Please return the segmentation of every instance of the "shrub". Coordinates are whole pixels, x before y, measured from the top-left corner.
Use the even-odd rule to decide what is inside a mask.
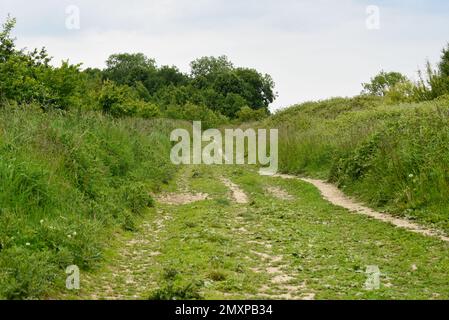
[[[222,124],[227,122],[228,119],[222,115],[218,113],[214,112],[205,106],[188,103],[182,107],[176,106],[171,106],[166,109],[165,115],[170,118],[186,120],[195,121],[201,121],[204,129],[210,128],[217,127]]]
[[[0,100],[13,100],[19,103],[29,103],[36,102],[40,104],[42,108],[54,107],[65,110],[74,107],[79,107],[81,104],[81,94],[83,83],[83,78],[79,70],[80,65],[71,65],[67,62],[63,62],[61,66],[56,68],[49,64],[51,60],[48,55],[45,49],[31,51],[17,50],[15,47],[15,39],[11,37],[11,32],[15,25],[15,19],[8,18],[3,26],[3,30],[0,33]]]
[[[136,116],[149,119],[159,116],[160,114],[159,108],[155,104],[138,99],[138,93],[130,87],[123,85],[118,85],[110,81],[106,81],[103,85],[99,98],[99,102],[102,110],[107,113],[115,117],[132,116]]]
[[[151,118],[155,118],[161,115],[159,107],[156,104],[139,100],[134,102],[135,103],[136,111],[136,115],[143,118],[149,119]]]
[[[200,292],[203,285],[200,281],[185,283],[170,280],[160,288],[156,290],[150,295],[149,300],[162,300],[166,301],[171,300],[199,300],[204,299]]]
[[[245,122],[255,121],[259,121],[267,117],[268,115],[266,110],[264,109],[254,110],[246,106],[245,105],[238,113],[237,111],[237,116],[240,121]]]
[[[405,81],[396,84],[386,93],[385,98],[386,103],[392,105],[402,103],[409,103],[415,101],[415,88],[414,84],[409,81]]]
[[[0,257],[0,298],[11,300],[24,299],[35,299],[40,297],[48,291],[58,277],[61,279],[61,273],[51,261],[52,257],[51,253],[47,251],[36,251],[20,247],[14,247],[2,251]]]

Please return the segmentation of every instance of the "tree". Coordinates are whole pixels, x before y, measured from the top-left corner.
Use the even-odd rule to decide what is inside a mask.
[[[188,76],[179,71],[178,67],[172,66],[163,66],[153,71],[153,70],[147,74],[147,78],[144,84],[150,94],[153,95],[158,91],[163,88],[169,86],[183,86],[188,84],[189,80]]]
[[[191,62],[191,73],[192,77],[196,78],[201,77],[207,77],[222,73],[231,71],[234,67],[233,63],[229,60],[227,56],[224,55],[217,58],[215,57],[203,57]]]
[[[393,104],[412,102],[415,98],[415,88],[414,84],[410,81],[406,81],[404,82],[400,82],[398,83],[386,93],[385,98],[386,103],[388,104],[395,105]]]
[[[439,64],[439,69],[441,76],[448,78],[449,76],[449,45],[448,43],[447,47],[442,50],[442,54],[440,63]]]
[[[434,69],[429,61],[427,61],[426,66],[425,72],[419,71],[419,80],[414,90],[414,96],[416,100],[421,101],[427,101],[435,99],[445,94],[449,93],[449,78],[442,75],[440,71]]]
[[[254,110],[261,109],[268,110],[268,105],[275,100],[276,96],[274,92],[274,80],[267,74],[263,75],[254,69],[246,68],[235,68],[232,62],[225,56],[220,57],[204,57],[196,60],[191,63],[193,82],[193,86],[199,89],[205,94],[204,98],[205,104],[214,110],[231,117],[235,117],[241,107],[247,106]]]
[[[233,93],[228,93],[224,101],[224,108],[221,109],[223,110],[219,110],[222,114],[231,118],[236,118],[239,111],[246,106],[247,102],[244,98],[237,94]]]
[[[2,29],[0,33],[0,63],[5,62],[15,51],[15,39],[11,37],[11,33],[16,23],[16,19],[12,18],[8,15],[6,22],[2,25]]]
[[[15,47],[15,39],[11,37],[11,33],[15,25],[16,20],[8,17],[0,33],[0,94],[2,99],[9,100],[13,100],[20,104],[23,104],[35,102],[40,103],[43,108],[48,107],[54,107],[62,109],[67,109],[71,107],[80,105],[81,89],[83,82],[83,78],[79,70],[80,65],[71,65],[65,60],[60,67],[56,68],[50,65],[51,58],[49,57],[45,48],[39,50],[35,49],[29,53],[24,50],[17,50]]]
[[[118,85],[112,81],[106,80],[99,95],[99,103],[102,110],[103,111],[115,117],[132,116],[137,116],[145,118],[152,118],[159,115],[159,107],[151,102],[146,102],[143,100],[139,99],[138,94],[134,89],[126,85]]]
[[[148,80],[151,73],[156,73],[156,68],[155,61],[146,57],[144,54],[140,53],[133,54],[125,53],[120,54],[114,54],[109,57],[106,62],[107,67],[104,71],[105,78],[122,85],[134,86],[139,81],[145,84]]]
[[[185,85],[189,82],[189,80],[188,76],[183,73],[175,66],[163,66],[158,69],[157,74],[161,86],[176,85],[174,86]]]
[[[234,72],[223,72],[216,75],[214,80],[211,84],[211,86],[215,91],[224,96],[226,96],[231,93],[241,95],[243,94],[245,82]]]
[[[274,89],[275,85],[273,80],[270,75],[266,74],[264,75],[260,74],[257,70],[253,69],[243,68],[239,68],[235,71],[237,75],[244,83],[243,87],[244,89],[241,95],[246,99],[248,105],[255,109],[268,109],[269,104],[275,100],[276,96]]]
[[[406,77],[400,73],[396,72],[388,72],[382,71],[377,75],[371,79],[370,83],[363,83],[362,85],[364,89],[363,93],[369,94],[377,96],[385,96],[389,90],[391,90],[395,85],[399,83],[408,81],[407,77]]]

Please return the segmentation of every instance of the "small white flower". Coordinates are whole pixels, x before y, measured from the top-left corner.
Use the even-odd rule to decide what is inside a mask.
[[[26,246],[30,246],[31,244],[27,242],[26,245]]]
[[[69,233],[68,238],[72,238],[72,234],[71,236]]]
[[[73,231],[73,236],[76,236],[77,234],[76,230],[74,233]]]
[[[40,219],[40,224],[43,224],[44,222],[43,218],[41,221]]]
[[[410,173],[409,178],[413,178],[414,176],[415,175],[411,174]]]

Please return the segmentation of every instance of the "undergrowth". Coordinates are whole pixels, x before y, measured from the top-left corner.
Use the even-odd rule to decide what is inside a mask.
[[[169,156],[170,147],[169,133],[175,126],[175,122],[167,120],[146,120],[134,118],[116,119],[97,113],[82,113],[42,112],[37,108],[0,108],[0,297],[9,299],[40,298],[49,294],[51,290],[60,290],[65,284],[65,268],[74,264],[83,269],[93,268],[102,257],[103,248],[115,227],[134,231],[136,218],[154,203],[149,193],[158,191],[161,185],[168,182],[175,171]]]

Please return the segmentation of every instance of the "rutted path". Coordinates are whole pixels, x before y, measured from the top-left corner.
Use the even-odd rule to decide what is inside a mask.
[[[449,242],[449,237],[445,236],[439,231],[421,226],[406,219],[398,218],[388,214],[378,212],[363,205],[348,197],[340,190],[335,186],[329,183],[327,183],[321,180],[304,178],[299,178],[295,176],[281,174],[274,176],[286,179],[300,179],[315,186],[315,187],[319,189],[325,199],[335,205],[340,206],[352,212],[365,215],[378,220],[389,223],[397,227],[406,229],[412,232],[424,235],[426,236],[437,237],[443,241]]]
[[[230,190],[232,194],[232,197],[235,202],[239,204],[247,204],[248,202],[248,198],[244,191],[241,190],[238,185],[234,184],[232,181],[227,178],[222,177],[221,180],[225,186],[227,186]]]
[[[354,203],[333,187],[320,181],[312,180],[304,181],[292,176],[260,177],[254,167],[188,166],[181,169],[176,179],[159,195],[155,195],[156,204],[141,221],[137,232],[119,234],[105,260],[102,268],[92,273],[81,275],[81,292],[67,296],[74,299],[274,299],[360,299],[449,298],[447,274],[449,268],[448,245],[412,224],[407,224]],[[365,291],[366,267],[376,265],[381,271],[381,290]],[[403,228],[395,228],[383,222],[388,222]],[[321,196],[310,183],[321,189]],[[350,211],[359,211],[362,215],[355,215]],[[323,196],[337,206],[325,201]]]
[[[143,221],[139,228],[140,230],[134,234],[132,238],[122,237],[118,251],[111,257],[107,266],[101,270],[91,274],[81,275],[82,287],[81,295],[77,298],[93,300],[128,300],[145,299],[149,288],[155,285],[155,276],[152,270],[154,270],[155,258],[160,255],[158,244],[160,239],[160,235],[166,225],[172,218],[167,212],[160,210],[155,213],[155,219],[151,221]]]
[[[273,299],[278,300],[312,300],[316,297],[314,293],[307,292],[307,287],[305,282],[298,284],[295,280],[296,272],[290,273],[286,271],[287,267],[283,256],[274,254],[272,250],[273,244],[265,240],[251,240],[246,237],[245,241],[248,247],[255,247],[250,252],[258,261],[258,266],[250,269],[255,273],[268,275],[271,281],[259,288],[256,296],[248,296],[248,298]],[[230,179],[222,177],[220,180],[231,190],[233,200],[238,204],[247,204],[249,200],[245,192],[237,184],[233,183]],[[266,188],[267,192],[276,198],[282,200],[291,200],[294,198],[280,187],[274,186],[270,186]],[[237,230],[242,233],[248,234],[252,226],[240,218],[239,222],[242,227]]]

